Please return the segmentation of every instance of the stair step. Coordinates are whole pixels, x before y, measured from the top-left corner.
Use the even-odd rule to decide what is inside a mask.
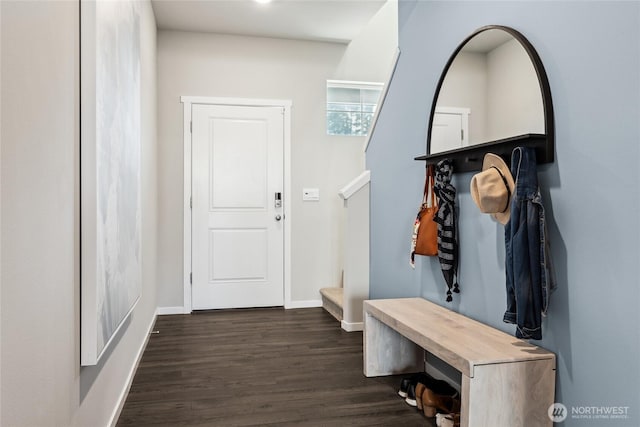
[[[319,289],[322,297],[323,308],[339,321],[343,321],[343,288],[331,287],[333,288],[325,288]]]

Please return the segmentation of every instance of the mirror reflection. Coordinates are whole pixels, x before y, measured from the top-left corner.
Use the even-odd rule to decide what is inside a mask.
[[[437,96],[437,102],[430,132],[429,153],[433,154],[478,144],[531,133],[545,134],[545,120],[541,87],[533,64],[527,52],[517,39],[503,29],[490,29],[481,32],[469,40],[457,54],[448,69]]]

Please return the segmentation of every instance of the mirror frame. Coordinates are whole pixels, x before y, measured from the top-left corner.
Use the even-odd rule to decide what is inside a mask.
[[[483,159],[486,153],[492,153],[502,156],[509,165],[512,151],[517,146],[535,147],[537,163],[550,163],[554,161],[554,115],[550,88],[547,76],[540,58],[530,42],[518,31],[509,27],[498,25],[488,25],[478,29],[462,41],[453,53],[446,64],[437,85],[431,108],[427,134],[427,154],[415,158],[415,160],[423,160],[430,164],[434,164],[446,158],[453,160],[453,171],[458,172],[481,171]],[[457,55],[470,40],[483,32],[496,29],[503,30],[515,38],[526,51],[534,67],[541,90],[543,104],[545,127],[545,134],[524,134],[447,151],[430,154],[431,135],[435,110],[440,91],[448,71]]]

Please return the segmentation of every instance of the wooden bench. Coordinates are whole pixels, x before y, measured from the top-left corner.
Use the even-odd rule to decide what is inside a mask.
[[[370,377],[424,371],[427,354],[433,354],[462,373],[461,396],[461,427],[522,427],[553,426],[547,409],[554,403],[556,358],[553,353],[421,298],[404,298],[402,299],[368,300],[364,302],[364,375]]]

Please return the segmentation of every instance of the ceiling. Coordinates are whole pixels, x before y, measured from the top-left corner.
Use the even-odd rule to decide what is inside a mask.
[[[359,34],[361,30],[384,4],[387,0],[274,0],[267,4],[260,4],[253,0],[152,0],[152,4],[159,29],[266,37],[348,43]]]
[[[475,36],[465,44],[464,51],[468,52],[485,53],[490,52],[499,46],[514,38],[512,35],[505,31],[498,29],[491,29],[480,33]]]

